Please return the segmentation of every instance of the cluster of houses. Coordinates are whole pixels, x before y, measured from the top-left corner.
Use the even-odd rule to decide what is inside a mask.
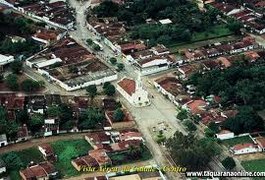
[[[0,96],[0,105],[6,110],[8,119],[10,121],[16,121],[19,114],[24,111],[30,116],[37,114],[45,115],[44,124],[40,130],[43,136],[49,136],[54,135],[65,132],[61,129],[59,125],[59,117],[52,117],[47,114],[48,107],[54,106],[58,106],[61,104],[67,104],[73,111],[73,122],[77,121],[81,115],[90,105],[90,99],[86,96],[81,96],[59,95],[53,94],[37,95],[23,95],[11,93],[2,93]],[[94,103],[94,106],[102,107],[104,111],[105,119],[104,123],[101,127],[105,130],[117,129],[126,128],[131,128],[135,126],[135,122],[129,111],[118,102],[114,99],[110,98],[105,98]],[[9,143],[25,141],[31,138],[31,134],[26,124],[23,124],[19,127],[15,141],[10,141],[5,134],[2,134],[0,140],[0,148],[9,144]],[[114,112],[119,106],[124,115],[122,120],[117,121],[114,117]],[[139,97],[143,97],[141,93]],[[137,95],[136,99],[139,100]],[[138,90],[135,92],[138,93]],[[142,106],[147,104],[143,104]],[[148,97],[148,95],[145,96]]]
[[[25,15],[38,21],[44,22],[53,27],[58,28],[64,29],[66,30],[71,29],[74,27],[75,19],[73,15],[73,11],[74,12],[68,5],[65,1],[53,1],[45,0],[28,3],[25,5],[18,0],[3,0],[0,3],[5,5],[11,8],[16,11]]]
[[[242,1],[242,3],[240,6],[238,3],[230,1],[230,3],[220,2],[215,1],[209,3],[210,5],[224,13],[225,15],[233,18],[241,22],[245,25],[243,26],[252,30],[250,31],[260,34],[264,34],[265,32],[264,11],[258,9],[264,9],[265,5],[264,1],[262,0],[248,0],[246,1]]]
[[[31,162],[31,164],[26,168],[19,171],[19,173],[21,177],[23,180],[36,179],[55,179],[59,176],[59,172],[58,172],[53,164],[57,159],[57,157],[51,145],[47,144],[43,144],[38,146],[38,149],[43,156],[43,159],[44,157],[45,161],[39,163]]]
[[[246,137],[250,140],[245,142],[237,144],[231,147],[230,147],[229,151],[230,149],[231,154],[236,155],[242,155],[246,154],[264,152],[265,150],[265,138],[264,134],[256,133],[251,134],[247,133],[246,134],[236,135],[232,132],[228,130],[221,130],[217,135],[216,133],[216,137],[221,140],[226,140],[230,139],[232,140],[238,138]]]
[[[195,49],[186,49],[181,52],[183,55],[183,61],[186,62],[191,62],[193,61],[206,59],[219,57],[222,56],[229,56],[247,51],[253,50],[259,48],[259,46],[255,41],[255,39],[249,36],[247,36],[238,41],[232,42],[226,42],[211,44],[204,47],[202,47]]]
[[[264,59],[265,55],[264,50],[260,49],[254,49],[255,41],[250,37],[245,37],[239,42],[227,44],[213,46],[207,47],[210,49],[217,49],[224,46],[229,47],[227,54],[216,54],[210,58],[204,55],[198,56],[198,59],[189,59],[193,61],[192,63],[182,65],[177,68],[177,71],[168,73],[160,76],[154,79],[154,85],[159,92],[160,92],[178,107],[186,110],[192,114],[200,116],[201,120],[200,122],[203,126],[208,124],[212,122],[219,124],[225,121],[229,118],[235,116],[239,112],[233,108],[224,108],[220,107],[221,97],[212,95],[206,97],[198,98],[193,97],[196,89],[193,85],[184,85],[182,80],[187,80],[193,73],[200,72],[204,72],[215,69],[224,69],[228,68],[236,61],[243,61],[247,60],[251,63]],[[209,53],[211,51],[207,51],[205,47],[194,50],[188,50],[186,53],[190,55],[195,55],[191,52],[197,52],[199,54],[204,50]],[[246,46],[241,46],[237,50],[235,55],[231,47],[235,47],[237,43],[244,45],[246,42]],[[227,134],[233,136],[235,135],[227,133]],[[206,57],[208,59],[201,60]],[[221,134],[218,135],[222,138]]]
[[[130,148],[139,148],[140,146],[144,141],[144,140],[141,134],[138,130],[134,129],[124,129],[126,130],[114,131],[103,131],[90,133],[85,136],[85,138],[88,142],[93,148],[93,150],[90,150],[87,155],[79,157],[75,159],[71,162],[74,167],[79,171],[81,171],[83,166],[90,167],[96,167],[112,165],[112,161],[108,154],[113,153],[115,153],[128,152]]]
[[[26,65],[32,68],[35,68],[38,73],[46,77],[49,81],[53,82],[63,88],[67,91],[71,91],[86,87],[93,84],[102,85],[103,83],[113,81],[117,79],[117,74],[107,66],[103,63],[94,55],[81,46],[74,40],[69,37],[65,37],[60,40],[55,44],[49,48],[37,54],[26,60]]]
[[[148,75],[162,71],[166,70],[175,64],[176,64],[176,57],[170,53],[169,49],[165,47],[165,46],[161,44],[154,47],[149,48],[148,43],[141,40],[132,40],[128,41],[126,29],[124,22],[118,21],[117,17],[99,18],[93,16],[88,18],[88,20],[86,24],[88,29],[94,33],[100,40],[114,51],[118,55],[122,55],[120,56],[135,67],[137,72],[143,76]]]

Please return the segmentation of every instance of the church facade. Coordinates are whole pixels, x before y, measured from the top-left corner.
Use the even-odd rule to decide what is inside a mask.
[[[132,79],[128,78],[125,77],[117,83],[117,90],[120,94],[124,96],[129,103],[136,107],[141,107],[150,105],[150,100],[148,96],[148,92],[147,91],[143,89],[142,84],[140,78],[136,81]]]

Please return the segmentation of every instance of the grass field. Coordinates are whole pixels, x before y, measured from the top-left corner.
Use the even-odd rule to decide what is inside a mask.
[[[60,171],[60,174],[64,177],[74,176],[79,174],[81,173],[76,170],[75,170],[71,163],[71,160],[81,155],[86,155],[91,148],[91,147],[87,142],[86,140],[82,139],[78,140],[74,140],[58,141],[51,144],[54,150],[56,155],[58,156],[58,160],[55,164],[56,168]]]
[[[192,39],[193,42],[206,40],[209,39],[220,37],[227,36],[233,34],[225,25],[217,25],[213,27],[208,27],[210,28],[206,31],[198,33],[194,33]]]
[[[168,45],[169,49],[174,53],[175,52],[179,49],[184,48],[196,48],[196,47],[204,45],[218,41],[226,41],[232,39],[232,40],[235,38],[231,38],[233,34],[225,25],[216,25],[216,26],[209,28],[208,31],[206,31],[198,33],[194,33],[190,42],[181,43],[177,43]],[[210,41],[206,43],[202,43],[206,41]]]
[[[245,161],[241,162],[242,166],[244,167],[246,171],[250,171],[254,172],[255,171],[260,172],[264,172],[265,170],[265,159],[259,159],[255,160]]]
[[[237,144],[248,143],[249,143],[253,142],[249,136],[242,136],[244,137],[239,137],[235,138],[222,141],[225,145],[231,147]]]

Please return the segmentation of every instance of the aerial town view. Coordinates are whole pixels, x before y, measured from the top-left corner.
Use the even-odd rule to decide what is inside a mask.
[[[265,180],[265,0],[0,0],[0,180],[165,180]]]

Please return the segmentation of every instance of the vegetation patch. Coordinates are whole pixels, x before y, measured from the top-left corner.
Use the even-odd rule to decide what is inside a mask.
[[[232,147],[237,144],[249,143],[253,142],[249,136],[241,136],[243,137],[232,138],[234,139],[229,139],[222,141],[226,146]]]
[[[57,163],[56,161],[55,166],[59,171],[61,175],[61,176],[65,177],[74,176],[80,174],[72,165],[71,162],[72,159],[74,159],[79,156],[86,155],[91,148],[91,147],[87,142],[86,140],[82,139],[78,140],[70,140],[58,141],[51,144],[58,158]]]

